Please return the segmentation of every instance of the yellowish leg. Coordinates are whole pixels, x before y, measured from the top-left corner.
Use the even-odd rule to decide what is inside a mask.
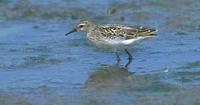
[[[120,62],[120,57],[118,53],[119,52],[115,52],[117,64],[121,63]]]
[[[128,55],[128,61],[126,65],[124,66],[127,67],[132,63],[132,56],[130,52],[126,49],[125,50],[125,51]]]

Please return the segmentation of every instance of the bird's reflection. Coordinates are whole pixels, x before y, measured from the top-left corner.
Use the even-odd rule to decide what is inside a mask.
[[[167,90],[171,88],[171,86],[161,81],[160,80],[160,76],[157,74],[137,74],[133,72],[130,72],[126,67],[118,65],[111,65],[103,64],[105,65],[101,65],[94,70],[96,71],[92,73],[87,80],[84,85],[85,88],[95,88],[101,90],[99,89],[112,90],[140,90],[144,91],[161,89],[161,88],[165,90],[166,88]]]
[[[90,75],[88,79],[85,83],[85,87],[89,87],[104,88],[116,88],[114,87],[118,88],[127,87],[127,86],[131,82],[133,78],[132,78],[134,73],[133,72],[129,72],[127,68],[123,66],[119,65],[111,65],[103,64],[96,68],[95,72]],[[128,84],[126,84],[127,82]]]

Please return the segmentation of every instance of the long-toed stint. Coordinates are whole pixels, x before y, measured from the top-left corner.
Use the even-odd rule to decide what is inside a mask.
[[[86,32],[87,34],[87,38],[91,41],[97,46],[103,48],[107,48],[112,50],[116,54],[117,62],[118,63],[120,62],[120,58],[118,52],[118,51],[123,50],[128,54],[128,63],[124,66],[127,67],[132,61],[132,56],[130,52],[129,53],[128,48],[132,47],[135,43],[139,41],[150,37],[154,37],[156,32],[156,29],[148,27],[141,27],[143,26],[137,27],[136,26],[134,27],[117,24],[112,24],[98,25],[86,20],[83,21],[79,21],[81,22],[71,31],[66,34],[67,35],[68,35],[74,32],[80,32],[78,31]]]

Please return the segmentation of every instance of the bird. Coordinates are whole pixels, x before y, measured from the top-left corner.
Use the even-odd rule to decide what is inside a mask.
[[[72,30],[65,34],[66,36],[72,33],[77,32],[84,32],[86,33],[86,37],[98,47],[101,48],[105,48],[110,50],[115,53],[117,63],[119,63],[121,59],[120,60],[119,51],[120,51],[124,50],[128,56],[128,63],[124,66],[127,67],[132,61],[132,55],[129,51],[128,49],[132,48],[136,43],[141,41],[144,39],[152,37],[155,37],[156,35],[157,30],[156,29],[151,27],[135,26],[130,26],[119,24],[96,24],[88,20],[81,20]]]

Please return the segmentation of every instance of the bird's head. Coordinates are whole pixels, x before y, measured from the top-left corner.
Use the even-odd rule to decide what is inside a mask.
[[[68,35],[74,32],[78,32],[82,31],[86,32],[90,30],[89,29],[92,25],[93,24],[89,21],[86,20],[80,21],[79,24],[77,24],[75,28],[64,35]]]

